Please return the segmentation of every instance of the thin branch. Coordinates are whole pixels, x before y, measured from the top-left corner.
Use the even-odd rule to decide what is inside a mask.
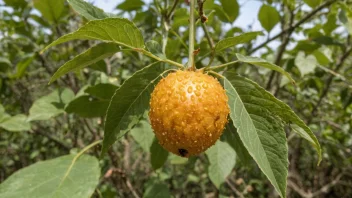
[[[340,173],[334,180],[329,183],[325,185],[317,191],[315,191],[312,195],[312,197],[315,197],[321,194],[325,194],[328,193],[329,189],[336,185],[337,183],[338,185],[338,183],[343,175],[344,175],[344,173]]]
[[[329,6],[337,1],[338,0],[328,0],[316,8],[291,27],[289,27],[283,30],[279,33],[273,37],[268,39],[268,40],[258,46],[250,51],[249,54],[251,54],[265,46],[272,41],[275,40],[280,37],[284,34],[290,31],[294,31],[296,28],[300,26],[315,15],[317,13],[323,9]]]
[[[174,3],[171,9],[167,15],[167,18],[170,19],[171,19],[176,9],[179,2],[179,0],[174,0]]]
[[[194,58],[194,54],[195,36],[195,0],[190,0],[190,9],[189,32],[189,54],[188,65],[188,69],[192,69],[195,70]]]
[[[328,92],[332,83],[334,76],[335,75],[330,74],[329,78],[327,79],[326,83],[323,83],[326,85],[318,101],[315,106],[314,105],[311,115],[308,122],[309,124],[312,120],[315,114],[323,99],[324,99]],[[337,73],[340,68],[344,65],[344,63],[348,57],[352,52],[352,47],[346,50],[346,51],[341,57],[338,62],[334,71],[335,72]]]
[[[231,190],[235,192],[237,196],[241,197],[239,198],[244,198],[244,195],[239,191],[234,187],[236,186],[233,186],[231,182],[227,179],[225,181],[231,189]]]
[[[126,184],[129,189],[132,193],[135,198],[140,198],[140,197],[136,192],[130,182],[128,178],[126,176]]]
[[[215,46],[214,42],[205,24],[203,23],[201,23],[201,25],[202,27],[208,42],[211,49],[213,51]]]
[[[205,16],[204,12],[203,7],[206,0],[197,0],[198,6],[198,11],[200,18],[200,19],[203,24],[209,19]]]
[[[276,56],[275,61],[274,63],[279,66],[282,59],[282,57],[290,40],[290,38],[293,32],[293,30],[289,30],[291,31],[288,31],[286,37],[284,34],[283,37],[283,41]],[[268,82],[266,88],[266,89],[270,89],[271,88],[271,84],[274,78],[277,73],[278,72],[272,71]],[[293,11],[290,11],[290,20],[288,26],[289,29],[291,29],[293,25],[294,19],[295,16]]]
[[[312,197],[312,194],[311,193],[307,193],[296,184],[292,181],[290,180],[289,179],[287,184],[288,186],[289,187],[296,192],[302,197],[304,198],[308,198]]]
[[[227,67],[228,66],[235,64],[239,62],[237,59],[236,61],[234,61],[224,64],[216,66],[210,67],[205,68],[205,70],[215,70]]]
[[[169,63],[171,65],[173,65],[180,68],[184,68],[185,67],[181,64],[176,62],[169,59],[163,59],[157,56],[156,56],[148,51],[144,49],[140,48],[135,48],[134,50],[138,52],[140,52],[152,58],[162,62]]]

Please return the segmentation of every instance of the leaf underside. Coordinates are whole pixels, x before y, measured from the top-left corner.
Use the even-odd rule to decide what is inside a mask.
[[[286,136],[281,122],[277,121],[276,116],[271,113],[261,105],[256,105],[253,101],[259,99],[251,95],[246,86],[241,83],[234,87],[232,82],[226,79],[225,78],[224,83],[225,89],[229,98],[230,116],[234,125],[237,129],[239,136],[249,153],[272,184],[279,193],[281,197],[285,197],[286,193],[286,182],[288,171],[288,152]]]

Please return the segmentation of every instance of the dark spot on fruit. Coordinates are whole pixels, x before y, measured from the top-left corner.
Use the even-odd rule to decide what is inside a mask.
[[[178,149],[179,153],[182,157],[185,157],[188,153],[189,152],[185,149]]]
[[[220,116],[217,116],[215,119],[215,121],[218,121],[220,118]]]

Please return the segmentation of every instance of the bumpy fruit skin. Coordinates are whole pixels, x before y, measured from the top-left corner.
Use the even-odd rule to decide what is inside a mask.
[[[151,96],[149,117],[155,134],[161,146],[167,150],[175,154],[183,157],[187,157],[199,154],[203,152],[211,146],[218,140],[222,133],[229,113],[228,98],[224,89],[214,77],[199,72],[185,71],[178,71],[168,75],[167,77],[162,79],[156,86]]]

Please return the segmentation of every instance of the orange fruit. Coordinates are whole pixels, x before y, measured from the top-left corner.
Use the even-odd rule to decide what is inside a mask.
[[[199,154],[203,152],[215,143],[219,139],[228,120],[229,109],[228,104],[228,98],[224,89],[215,78],[199,71],[179,71],[171,73],[157,84],[151,95],[149,116],[153,130],[161,146],[170,152],[183,157],[187,157]]]

